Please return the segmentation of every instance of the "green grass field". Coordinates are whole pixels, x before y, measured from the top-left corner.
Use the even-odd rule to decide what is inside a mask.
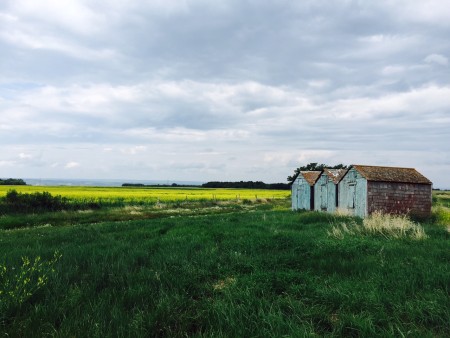
[[[120,214],[125,208],[107,210],[97,214],[93,211],[77,213],[81,215],[96,215],[94,219],[68,225],[61,221],[67,212],[55,213],[53,225],[30,221],[26,229],[21,222],[0,231],[0,332],[12,337],[71,336],[101,337],[196,336],[212,337],[325,336],[364,337],[450,337],[450,235],[446,218],[449,209],[436,203],[434,218],[422,224],[426,237],[421,239],[393,238],[375,234],[347,235],[339,239],[329,234],[335,224],[361,221],[357,219],[314,212],[290,212],[289,200],[252,202],[207,202],[167,204],[159,217],[145,217],[136,213],[149,211],[129,206],[130,212],[121,219],[109,220],[111,213]],[[51,213],[29,217],[52,217]],[[0,222],[9,217],[21,218],[17,216],[0,216]]]
[[[450,207],[450,191],[434,191],[433,193],[433,197],[435,201],[435,204],[442,205],[440,206]]]
[[[25,186],[0,186],[0,229],[7,229],[40,226],[52,226],[86,224],[108,221],[120,221],[168,217],[226,213],[233,212],[247,212],[257,210],[268,210],[272,209],[285,210],[289,208],[290,191],[280,190],[235,189],[171,188],[129,188],[115,187],[111,188],[87,187],[47,187]],[[67,206],[70,207],[60,212],[45,212],[45,210],[29,211],[24,211],[20,208],[11,211],[4,203],[4,197],[12,188],[20,194],[33,194],[45,192],[50,192],[54,197],[59,195],[68,199]],[[47,202],[39,202],[45,206]]]

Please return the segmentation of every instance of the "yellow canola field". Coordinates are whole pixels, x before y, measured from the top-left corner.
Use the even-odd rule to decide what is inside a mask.
[[[0,186],[0,197],[5,196],[8,190],[13,189],[21,193],[48,192],[55,196],[58,195],[74,200],[95,201],[104,201],[121,200],[125,202],[140,202],[162,201],[197,200],[226,200],[247,199],[251,200],[260,199],[283,199],[290,196],[290,190],[239,189],[231,189],[195,188],[178,188],[138,187],[97,187],[75,186]]]

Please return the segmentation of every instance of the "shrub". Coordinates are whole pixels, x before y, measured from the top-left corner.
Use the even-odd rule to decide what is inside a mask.
[[[347,235],[381,235],[387,238],[408,238],[418,240],[427,238],[423,227],[410,220],[406,215],[396,215],[386,214],[378,211],[371,214],[368,218],[363,219],[362,224],[357,224],[355,220],[348,222],[342,222],[337,224],[333,224],[331,230],[328,231],[328,234],[333,237],[341,239]]]
[[[46,285],[51,275],[55,273],[54,264],[63,256],[57,251],[55,251],[52,259],[48,261],[42,261],[40,256],[38,256],[33,260],[31,260],[27,257],[22,257],[22,265],[18,268],[9,268],[4,264],[0,264],[0,313],[4,313],[13,308],[19,307],[40,289]]]
[[[53,196],[48,192],[38,192],[30,194],[24,193],[20,193],[15,190],[9,190],[6,195],[4,199],[4,209],[9,212],[25,213],[36,212],[54,211],[58,211],[70,208],[69,203],[67,199],[60,196]]]

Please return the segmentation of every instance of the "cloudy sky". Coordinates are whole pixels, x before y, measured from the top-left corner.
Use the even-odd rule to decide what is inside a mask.
[[[434,182],[435,187],[450,188],[450,13],[448,0],[413,1],[399,0],[360,1],[280,0],[110,0],[1,0],[0,6],[0,177],[57,178],[88,178],[209,181],[214,180],[262,180],[266,182],[284,182],[297,166],[313,162],[415,167]]]

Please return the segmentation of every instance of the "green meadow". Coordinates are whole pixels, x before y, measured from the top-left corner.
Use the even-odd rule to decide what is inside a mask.
[[[290,200],[264,198],[220,200],[214,198],[147,205],[128,205],[95,210],[65,211],[26,215],[4,215],[0,217],[0,332],[9,337],[73,336],[111,337],[251,337],[311,336],[376,337],[450,337],[450,226],[446,192],[434,195],[433,217],[418,225],[426,234],[418,238],[406,236],[394,237],[382,232],[347,232],[342,236],[333,236],[333,229],[344,224],[353,224],[364,230],[362,219],[314,212],[293,212],[289,210]]]

